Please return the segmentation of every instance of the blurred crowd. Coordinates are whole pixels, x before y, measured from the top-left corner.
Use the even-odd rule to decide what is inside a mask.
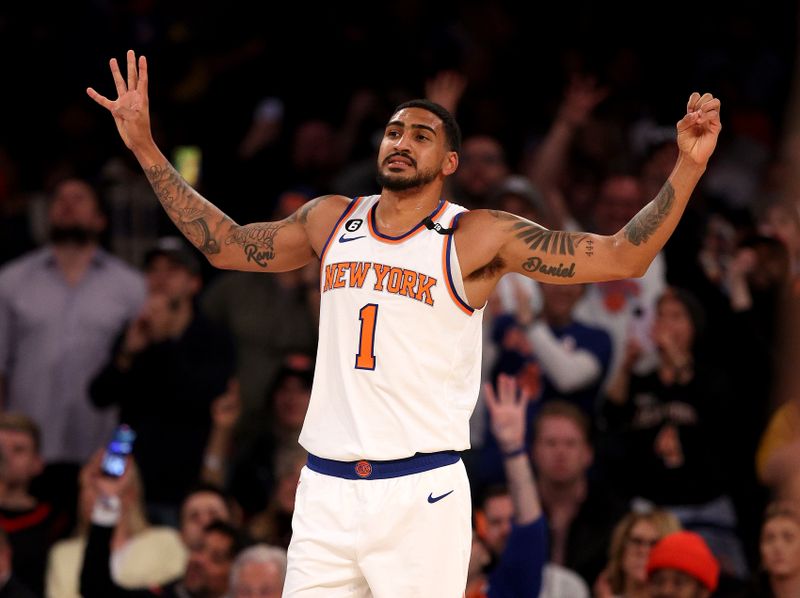
[[[553,229],[615,234],[658,192],[677,159],[674,126],[691,91],[711,91],[723,101],[720,144],[673,238],[642,278],[587,285],[544,285],[515,274],[504,278],[484,310],[484,381],[510,376],[524,398],[523,426],[546,530],[542,597],[800,596],[800,387],[795,373],[800,285],[800,127],[792,120],[797,14],[789,1],[757,14],[729,7],[692,17],[672,6],[636,32],[622,25],[617,10],[597,3],[525,8],[509,3],[466,2],[450,11],[413,1],[387,8],[327,7],[313,20],[293,6],[283,20],[254,18],[246,5],[206,8],[183,2],[97,2],[35,14],[33,5],[0,15],[0,56],[30,48],[29,61],[7,63],[6,76],[25,98],[2,95],[0,107],[7,115],[0,136],[0,596],[111,597],[121,594],[204,598],[280,596],[297,482],[306,455],[297,442],[313,382],[319,300],[318,263],[296,272],[269,275],[212,271],[175,231],[105,115],[82,94],[82,86],[108,83],[106,58],[133,46],[150,60],[153,121],[156,139],[184,177],[239,223],[281,219],[320,194],[366,195],[378,192],[374,178],[376,147],[393,105],[419,95],[437,101],[455,113],[465,134],[459,169],[449,182],[447,199],[466,207],[507,210]],[[471,420],[473,448],[463,455],[471,480],[476,515],[468,596],[483,596],[487,574],[507,557],[519,508],[483,395]],[[99,471],[103,449],[120,421],[137,431],[132,462],[123,478],[110,479]],[[635,21],[643,8],[627,5]]]

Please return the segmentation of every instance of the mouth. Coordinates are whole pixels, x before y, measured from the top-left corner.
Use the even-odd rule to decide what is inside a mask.
[[[392,167],[404,167],[408,166],[415,167],[416,165],[415,161],[409,157],[398,154],[393,154],[387,158],[384,162],[387,166]]]

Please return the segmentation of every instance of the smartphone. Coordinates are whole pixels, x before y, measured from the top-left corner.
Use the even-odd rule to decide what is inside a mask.
[[[192,186],[196,186],[200,178],[202,163],[202,154],[201,149],[197,146],[177,146],[174,151],[174,162],[175,168],[182,177]]]
[[[137,434],[126,424],[122,424],[116,428],[103,456],[101,467],[103,474],[113,477],[120,477],[125,473],[126,459],[132,452],[133,444]]]

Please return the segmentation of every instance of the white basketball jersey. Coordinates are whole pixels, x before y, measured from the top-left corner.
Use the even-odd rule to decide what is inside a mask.
[[[374,219],[379,195],[355,199],[340,218],[329,237],[321,255],[321,302],[319,343],[311,400],[299,441],[312,455],[343,461],[363,459],[386,460],[409,457],[415,454],[469,448],[469,419],[478,396],[480,380],[482,310],[473,310],[466,302],[453,236],[428,229],[422,223],[404,235],[395,238],[378,233]],[[464,208],[442,200],[430,219],[444,227],[452,227]]]

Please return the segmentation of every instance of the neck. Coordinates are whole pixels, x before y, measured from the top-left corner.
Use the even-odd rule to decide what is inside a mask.
[[[800,596],[800,574],[795,574],[790,576],[770,577],[770,586],[776,598],[795,598]]]
[[[649,598],[649,593],[646,583],[642,581],[628,577],[625,582],[623,594],[625,598]]]
[[[400,191],[383,190],[375,213],[378,226],[383,230],[402,233],[418,224],[435,209],[441,198],[441,185],[429,185],[424,187]]]
[[[37,504],[36,499],[29,494],[27,487],[22,485],[16,486],[6,486],[0,497],[0,506],[13,510],[24,510],[32,508]]]
[[[70,284],[76,284],[83,276],[87,270],[91,261],[97,250],[97,245],[92,243],[86,245],[64,244],[57,244],[52,246],[52,250],[58,267]]]
[[[568,326],[572,321],[571,314],[567,314],[563,316],[556,315],[550,314],[545,314],[545,320],[551,328],[562,328]]]
[[[585,478],[579,478],[569,482],[554,482],[543,479],[539,479],[539,487],[542,503],[549,509],[580,504],[585,499],[587,487]]]

